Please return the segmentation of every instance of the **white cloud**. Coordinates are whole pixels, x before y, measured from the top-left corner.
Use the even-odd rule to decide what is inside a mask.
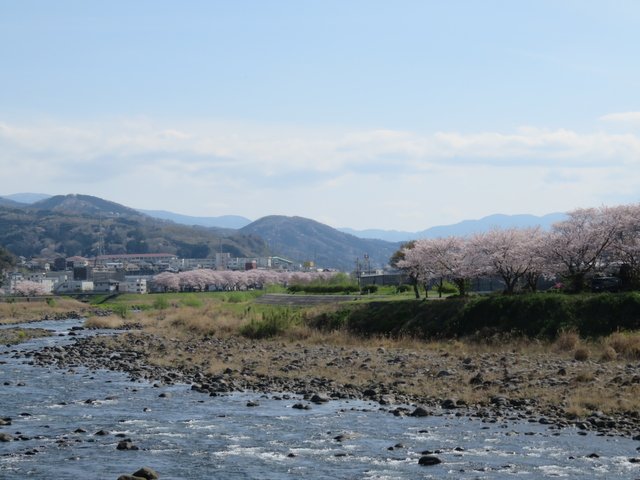
[[[640,123],[640,112],[635,112],[631,112],[613,113],[604,115],[599,119],[606,122],[636,123]]]
[[[408,229],[415,222],[415,230],[492,213],[543,213],[616,201],[616,195],[633,195],[640,180],[640,136],[628,133],[581,133],[566,129],[521,128],[511,132],[482,132],[469,134],[457,132],[422,133],[391,130],[352,131],[320,130],[211,122],[171,124],[136,118],[77,124],[48,122],[28,124],[0,123],[0,167],[14,192],[90,193],[138,208],[167,209],[195,215],[241,214],[253,218],[273,213],[293,214],[318,218],[333,218],[336,226]]]

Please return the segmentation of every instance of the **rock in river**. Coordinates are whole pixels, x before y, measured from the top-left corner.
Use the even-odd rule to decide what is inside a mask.
[[[442,461],[437,457],[429,455],[424,455],[426,456],[422,456],[419,460],[419,464],[423,466],[429,466],[436,465],[442,463]]]

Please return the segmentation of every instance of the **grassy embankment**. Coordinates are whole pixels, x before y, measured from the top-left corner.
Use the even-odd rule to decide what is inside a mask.
[[[640,294],[610,294],[575,296],[544,294],[508,297],[496,296],[423,302],[400,296],[388,301],[358,301],[345,304],[293,309],[253,303],[256,292],[122,296],[112,306],[117,313],[109,317],[91,317],[86,325],[115,327],[134,322],[143,328],[139,335],[151,335],[164,345],[145,345],[153,364],[186,367],[195,366],[206,373],[218,374],[227,369],[257,376],[296,377],[305,376],[330,379],[338,385],[393,385],[395,390],[412,398],[458,398],[470,403],[487,402],[492,396],[503,395],[513,398],[534,398],[543,404],[559,406],[578,415],[596,409],[618,413],[640,409],[640,385],[634,368],[629,369],[629,363],[640,360]],[[213,344],[211,338],[222,339],[223,343]],[[471,380],[479,374],[483,377],[481,382]],[[100,341],[117,343],[118,339],[104,339]]]

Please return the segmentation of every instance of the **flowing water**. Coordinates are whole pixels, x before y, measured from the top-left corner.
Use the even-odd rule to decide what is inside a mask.
[[[501,421],[494,423],[449,414],[419,418],[394,416],[373,403],[357,401],[334,401],[302,411],[291,407],[302,400],[295,396],[240,393],[215,398],[190,390],[189,385],[161,386],[130,381],[125,374],[107,371],[89,371],[79,366],[67,370],[29,366],[29,359],[16,352],[73,341],[67,334],[79,321],[55,321],[20,326],[54,329],[58,335],[11,347],[0,346],[0,417],[12,417],[12,425],[0,428],[0,433],[12,434],[13,441],[0,443],[0,479],[115,479],[145,466],[153,467],[163,479],[417,479],[453,479],[570,478],[629,479],[640,478],[640,464],[630,462],[640,443],[628,438],[601,436],[572,429],[556,430],[545,425]],[[419,466],[418,461],[424,450],[434,451],[443,463],[433,466]],[[115,448],[126,437],[140,449],[123,451]],[[82,330],[79,335],[95,334]],[[103,429],[107,435],[95,435]],[[247,402],[259,404],[249,408]]]

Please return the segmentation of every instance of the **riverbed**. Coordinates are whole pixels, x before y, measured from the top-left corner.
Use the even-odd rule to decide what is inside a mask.
[[[11,418],[11,424],[0,428],[12,440],[0,443],[0,478],[65,479],[87,478],[114,479],[146,465],[156,470],[162,479],[258,478],[265,479],[331,478],[348,479],[396,479],[435,478],[504,479],[524,475],[530,478],[578,478],[627,479],[640,478],[639,440],[516,420],[476,418],[445,411],[424,417],[396,416],[389,412],[398,406],[384,407],[375,402],[337,400],[315,405],[285,391],[265,395],[243,392],[213,397],[193,390],[190,385],[167,385],[130,380],[126,374],[104,370],[91,371],[79,365],[63,369],[33,365],[28,353],[43,347],[61,345],[82,336],[109,333],[72,329],[82,324],[76,320],[19,324],[20,328],[48,328],[55,334],[12,347],[0,346],[0,417]],[[424,455],[436,456],[442,463],[431,466],[418,465]],[[129,449],[118,450],[118,445],[128,440]]]

